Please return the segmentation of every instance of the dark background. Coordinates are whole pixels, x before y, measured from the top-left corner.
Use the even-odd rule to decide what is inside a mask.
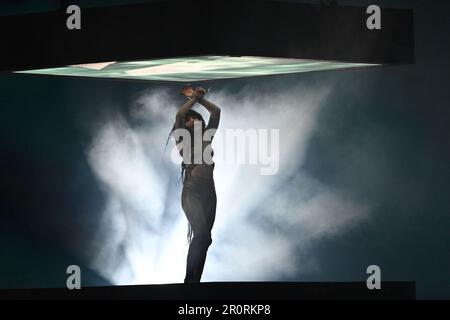
[[[376,205],[372,220],[330,241],[322,241],[317,252],[322,266],[320,272],[300,277],[280,280],[315,281],[365,281],[366,275],[360,267],[375,263],[382,266],[383,280],[416,280],[418,298],[450,298],[450,199],[450,164],[449,58],[450,4],[446,1],[375,1],[381,6],[413,9],[415,15],[416,65],[384,67],[368,70],[330,71],[317,73],[217,81],[212,85],[232,94],[244,94],[243,89],[256,91],[260,88],[285,89],[298,83],[308,85],[330,81],[338,84],[318,119],[328,128],[315,133],[303,169],[327,185],[345,189]],[[65,287],[65,267],[71,263],[82,266],[84,286],[109,283],[84,265],[91,257],[88,249],[97,229],[104,201],[86,161],[85,150],[90,141],[89,123],[95,120],[98,111],[108,105],[116,106],[126,114],[127,107],[136,94],[150,87],[178,90],[180,84],[160,84],[66,78],[41,77],[3,73],[0,77],[0,168],[1,172],[0,251],[0,288],[39,287]],[[0,5],[0,12],[17,13],[17,6],[11,1]],[[342,5],[370,5],[374,1],[338,1]],[[363,158],[371,158],[369,168]],[[351,153],[357,149],[363,157]]]

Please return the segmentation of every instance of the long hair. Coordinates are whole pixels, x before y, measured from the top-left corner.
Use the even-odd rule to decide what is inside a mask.
[[[193,117],[199,119],[202,123],[202,132],[204,132],[206,125],[204,120],[201,114],[194,110],[191,109],[186,112],[184,122],[185,123],[187,117]],[[176,123],[174,123],[170,132],[167,138],[165,146],[165,150],[166,150],[169,140],[173,134],[173,132],[175,129]]]
[[[206,125],[204,120],[200,113],[194,110],[190,109],[185,115],[184,121],[184,125],[188,117],[193,117],[199,119],[202,123],[202,133],[205,131]],[[193,234],[193,230],[191,225],[188,220],[188,225],[187,240],[189,244],[192,242]],[[174,129],[175,131],[176,123],[174,123],[170,132],[167,138],[164,151],[165,150],[166,150],[169,140],[173,135],[173,133]],[[182,162],[181,165],[181,174],[180,181],[184,181],[185,167],[186,169],[184,162]],[[191,131],[191,129],[185,128],[190,131]]]

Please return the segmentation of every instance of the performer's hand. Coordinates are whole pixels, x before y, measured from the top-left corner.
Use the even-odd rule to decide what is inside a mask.
[[[182,88],[181,92],[185,97],[189,98],[193,98],[193,96],[194,90],[188,85],[187,85]]]
[[[204,96],[206,92],[206,89],[205,89],[201,87],[197,87],[192,94],[192,97],[197,100],[201,100]]]

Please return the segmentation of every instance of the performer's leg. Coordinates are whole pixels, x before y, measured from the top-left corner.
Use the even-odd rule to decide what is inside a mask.
[[[187,260],[187,265],[186,272],[185,283],[190,282],[200,282],[206,258],[208,248],[212,242],[210,234],[195,234],[189,248]]]
[[[203,229],[199,231],[197,238],[194,232],[194,239],[199,242],[195,244],[196,252],[198,252],[198,255],[195,259],[196,262],[194,272],[194,279],[199,283],[202,276],[207,254],[208,249],[212,242],[211,233],[213,225],[215,220],[216,206],[216,195],[214,189],[210,189],[209,197],[206,200],[204,204],[205,224],[203,225]],[[214,186],[211,187],[214,188]]]
[[[189,248],[187,259],[186,274],[185,282],[200,282],[201,277],[206,259],[207,251],[212,242],[211,235],[211,230],[215,219],[216,199],[215,190],[206,185],[200,192],[195,192],[189,188],[183,189],[182,204],[186,215],[193,230],[193,238]]]

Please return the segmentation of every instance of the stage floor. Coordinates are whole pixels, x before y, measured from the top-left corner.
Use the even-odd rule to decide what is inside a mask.
[[[69,290],[65,288],[25,289],[16,289],[0,290],[0,299],[62,299],[66,300],[117,299],[175,300],[348,300],[414,300],[416,296],[415,282],[382,282],[380,290],[368,290],[365,282],[338,282],[334,283],[326,282],[206,282],[198,284],[175,284],[153,285],[119,286],[93,287],[85,287],[78,290]]]

